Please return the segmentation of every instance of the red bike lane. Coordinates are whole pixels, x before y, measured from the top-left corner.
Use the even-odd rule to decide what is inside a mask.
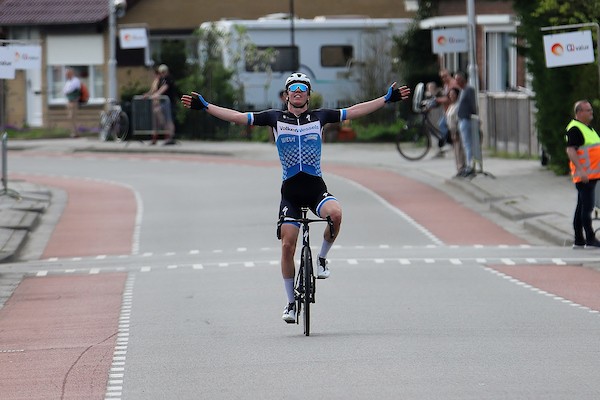
[[[0,365],[9,367],[0,369],[0,391],[3,399],[104,398],[125,282],[126,274],[101,273],[97,275],[30,277],[21,283],[0,313]],[[100,254],[130,254],[135,227],[136,205],[135,196],[130,189],[119,185],[95,181],[26,176],[29,181],[66,190],[68,202],[48,242],[43,257],[94,256]],[[439,189],[388,170],[337,165],[326,167],[326,172],[349,179],[372,191],[419,223],[448,245],[519,245],[525,242],[489,220],[464,206]],[[497,270],[537,287],[600,311],[600,294],[596,289],[600,284],[600,273],[577,266],[522,266],[502,267],[494,266]],[[234,159],[226,157],[162,155],[151,159],[234,164],[261,167],[279,167],[275,163]]]

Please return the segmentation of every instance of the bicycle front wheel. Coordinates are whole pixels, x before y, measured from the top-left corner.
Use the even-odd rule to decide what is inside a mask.
[[[100,119],[99,140],[102,141],[107,141],[110,130],[110,122],[108,113],[104,111],[102,111],[100,115]]]
[[[397,137],[396,144],[398,150],[401,156],[410,161],[416,161],[422,159],[427,153],[431,147],[431,138],[424,123],[422,118],[420,116],[416,116],[408,121],[404,129],[399,132]]]
[[[129,117],[125,112],[121,111],[118,118],[113,127],[112,133],[114,141],[121,142],[126,140],[129,132]]]
[[[313,275],[312,270],[313,272],[312,260],[310,247],[306,246],[302,250],[302,255],[301,259],[304,284],[304,295],[303,302],[304,310],[303,315],[304,329],[304,333],[306,336],[310,336],[310,304],[314,295],[313,294],[314,288]]]

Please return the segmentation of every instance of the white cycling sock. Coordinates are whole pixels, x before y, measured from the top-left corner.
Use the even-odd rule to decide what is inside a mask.
[[[327,258],[327,255],[332,246],[333,242],[329,242],[325,240],[323,240],[322,246],[318,256],[321,258]]]
[[[295,302],[294,289],[294,278],[284,278],[284,284],[288,300],[288,303],[293,303]]]

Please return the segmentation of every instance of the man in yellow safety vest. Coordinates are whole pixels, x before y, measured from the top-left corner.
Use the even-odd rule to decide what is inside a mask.
[[[596,239],[592,223],[592,212],[595,206],[595,189],[597,181],[600,177],[600,138],[595,130],[590,125],[593,118],[593,110],[589,101],[585,100],[575,102],[574,109],[575,118],[566,126],[567,154],[569,158],[572,178],[578,192],[577,203],[573,219],[574,235],[573,249],[590,248],[600,248],[600,241]]]

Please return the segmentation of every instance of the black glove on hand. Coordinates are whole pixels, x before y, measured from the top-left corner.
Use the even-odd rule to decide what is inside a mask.
[[[191,97],[191,101],[190,108],[196,110],[204,110],[208,108],[209,104],[199,93],[196,97],[196,95],[192,95]]]
[[[402,96],[399,88],[395,88],[392,86],[390,86],[384,98],[386,103],[395,102],[402,100]]]

